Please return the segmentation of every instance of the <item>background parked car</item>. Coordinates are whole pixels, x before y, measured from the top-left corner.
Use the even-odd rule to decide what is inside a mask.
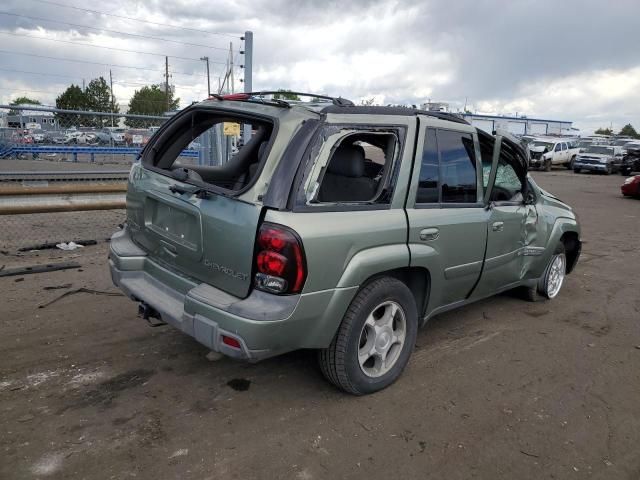
[[[631,196],[640,198],[640,175],[635,175],[637,176],[627,178],[621,187],[621,191],[624,196]]]
[[[137,147],[146,145],[151,136],[151,132],[146,129],[131,129],[126,131],[124,135],[125,143],[129,146],[133,146]]]
[[[571,169],[576,156],[579,152],[579,148],[572,140],[560,139],[537,139],[529,144],[530,156],[530,168],[544,169],[546,171],[550,171],[553,165],[563,165]]]
[[[627,146],[626,152],[623,156],[622,161],[620,168],[620,173],[623,175],[629,175],[633,172],[640,172],[640,144],[631,148]]]
[[[584,153],[577,155],[573,165],[573,169],[575,173],[579,173],[583,170],[608,174],[619,171],[622,163],[622,149],[618,146],[608,146],[594,145],[586,149]]]

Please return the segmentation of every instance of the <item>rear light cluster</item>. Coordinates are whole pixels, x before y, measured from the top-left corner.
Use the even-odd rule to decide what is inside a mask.
[[[299,293],[302,289],[306,276],[305,256],[300,239],[293,231],[283,226],[263,222],[258,233],[257,245],[255,259],[255,285],[258,289],[277,294],[292,294]]]

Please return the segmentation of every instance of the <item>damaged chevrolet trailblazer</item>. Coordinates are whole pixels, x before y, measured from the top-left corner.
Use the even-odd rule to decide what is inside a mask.
[[[354,395],[372,393],[391,384],[400,376],[414,348],[418,328],[434,315],[510,289],[519,288],[528,299],[555,297],[578,260],[581,247],[579,223],[572,209],[528,178],[526,153],[509,134],[492,136],[449,114],[394,107],[356,106],[344,99],[314,96],[311,102],[283,101],[263,93],[216,96],[178,112],[154,134],[129,174],[126,226],[112,237],[109,262],[113,282],[141,307],[141,312],[175,326],[209,348],[232,357],[254,361],[297,349],[317,349],[321,371],[334,385]],[[220,130],[223,122],[246,134],[246,143],[221,167],[216,147],[199,165],[180,154],[193,140],[211,129]]]

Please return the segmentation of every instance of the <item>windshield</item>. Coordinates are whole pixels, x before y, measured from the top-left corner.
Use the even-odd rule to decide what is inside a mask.
[[[578,147],[583,148],[584,148],[588,147],[592,145],[592,142],[590,141],[581,141],[578,143]]]
[[[613,146],[622,146],[632,142],[632,141],[627,139],[625,140],[617,140],[612,143]]]
[[[609,155],[613,155],[613,148],[609,147],[599,146],[591,146],[586,149],[585,152],[586,153],[602,154]]]
[[[554,144],[552,143],[539,141],[535,141],[530,145],[533,147],[543,147],[549,150],[553,150]]]

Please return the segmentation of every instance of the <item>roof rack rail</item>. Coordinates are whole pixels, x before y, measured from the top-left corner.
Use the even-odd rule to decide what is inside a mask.
[[[254,92],[249,92],[229,94],[224,95],[218,94],[212,94],[211,97],[221,100],[244,101],[260,101],[273,103],[290,108],[291,104],[285,99],[278,98],[274,99],[268,99],[260,98],[269,95],[273,95],[280,94],[304,96],[330,101],[333,105],[340,106],[354,106],[353,102],[347,99],[340,97],[334,97],[310,93],[290,91],[258,91]]]

